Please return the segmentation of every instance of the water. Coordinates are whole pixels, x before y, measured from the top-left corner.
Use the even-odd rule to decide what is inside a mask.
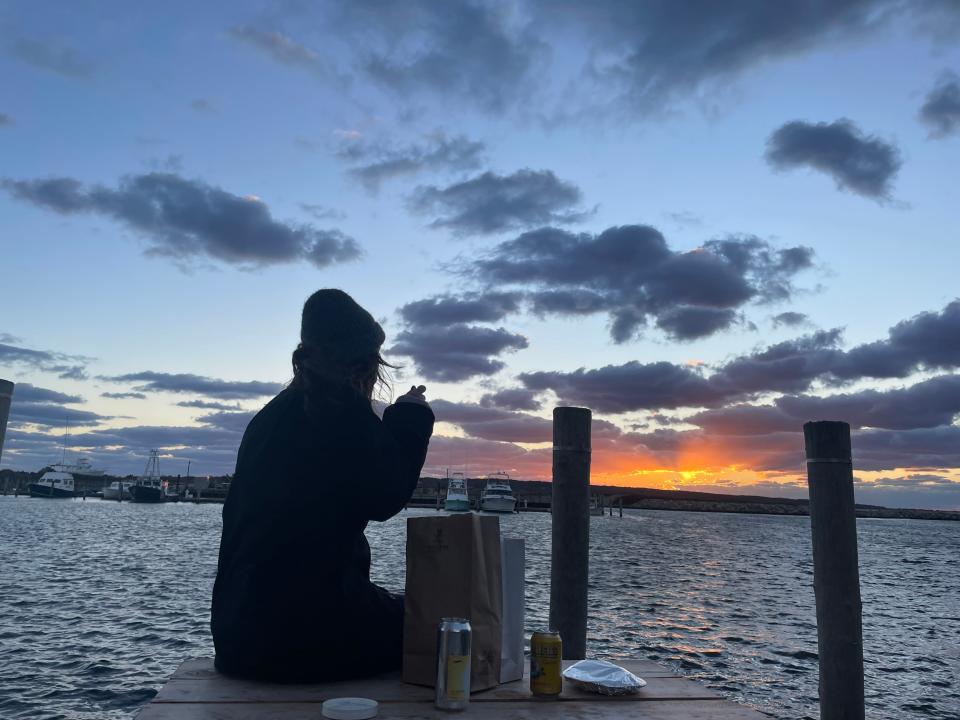
[[[184,657],[213,654],[207,621],[220,531],[220,506],[120,504],[95,500],[54,501],[0,496],[0,718],[128,719],[153,695]],[[817,647],[807,518],[629,511],[623,519],[593,517],[591,605],[588,646],[597,656],[652,658],[777,718],[817,718]],[[960,523],[866,519],[859,528],[869,718],[957,718],[960,713]],[[532,513],[502,518],[507,533],[527,538],[528,632],[545,624],[549,599],[549,515]],[[404,515],[369,529],[376,579],[393,590],[403,587]]]

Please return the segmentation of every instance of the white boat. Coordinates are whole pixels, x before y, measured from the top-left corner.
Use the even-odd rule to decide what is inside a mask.
[[[447,491],[444,506],[445,511],[457,512],[469,511],[470,507],[468,491],[464,474],[460,472],[455,472],[448,477]]]
[[[130,488],[133,483],[132,481],[114,481],[102,490],[102,499],[107,500],[130,500]]]
[[[480,510],[489,512],[512,513],[516,511],[516,500],[512,492],[509,475],[503,472],[497,472],[487,476],[485,486],[481,494],[480,503]]]
[[[52,466],[51,469],[61,472],[69,473],[75,477],[87,477],[94,478],[104,476],[106,470],[94,468],[90,460],[86,458],[80,457],[75,464],[67,464],[63,462]]]
[[[71,474],[55,470],[47,470],[36,482],[29,485],[29,493],[31,497],[46,498],[69,498],[75,496],[74,478]]]

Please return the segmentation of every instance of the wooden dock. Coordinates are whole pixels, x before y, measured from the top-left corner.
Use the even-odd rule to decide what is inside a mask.
[[[448,718],[457,714],[434,709],[433,689],[401,683],[399,672],[365,680],[309,685],[281,685],[238,680],[217,673],[210,658],[186,660],[152,701],[138,715],[139,720],[248,720],[263,718],[282,720],[316,720],[321,718],[321,702],[338,697],[363,697],[375,699],[380,704],[378,717],[418,719]],[[468,709],[458,715],[495,719],[539,720],[543,718],[651,720],[764,720],[766,716],[745,706],[728,701],[697,683],[678,676],[666,668],[649,661],[619,661],[624,666],[648,682],[638,695],[615,697],[602,696],[579,691],[566,681],[560,700],[540,700],[530,696],[527,671],[524,679],[473,695]]]

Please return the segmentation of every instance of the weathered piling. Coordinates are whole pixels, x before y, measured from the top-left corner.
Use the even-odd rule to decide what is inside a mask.
[[[556,407],[553,412],[552,549],[551,558],[550,625],[561,633],[564,659],[584,659],[586,652],[586,622],[587,616],[589,533],[591,511],[589,486],[591,450],[591,411],[585,408],[571,407]]]
[[[804,424],[804,433],[809,491],[819,656],[820,720],[861,720],[865,718],[861,598],[860,593],[850,431],[847,422],[819,421]]]
[[[14,388],[14,383],[9,381],[0,379],[0,460],[2,460],[2,453],[5,435]]]

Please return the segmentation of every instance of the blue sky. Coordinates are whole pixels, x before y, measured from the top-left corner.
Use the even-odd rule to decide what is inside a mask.
[[[507,467],[522,478],[550,473],[540,434],[553,403],[587,397],[572,372],[667,363],[710,379],[734,360],[840,326],[832,348],[848,350],[888,338],[889,328],[925,313],[949,331],[956,291],[960,110],[950,103],[960,65],[958,4],[865,1],[805,4],[774,14],[758,4],[651,3],[632,9],[613,3],[320,3],[10,4],[0,11],[0,157],[5,346],[85,357],[83,377],[68,378],[9,349],[0,355],[2,376],[74,398],[16,401],[2,466],[34,469],[53,458],[59,428],[17,408],[18,402],[38,402],[96,414],[73,429],[76,448],[117,473],[139,468],[153,438],[145,428],[164,428],[165,461],[175,468],[189,457],[206,472],[228,472],[243,422],[267,397],[247,395],[229,419],[175,404],[210,395],[132,389],[137,383],[102,379],[134,373],[190,374],[229,381],[286,382],[303,299],[319,286],[343,287],[385,323],[390,348],[404,331],[416,350],[403,357],[400,381],[421,379],[444,409],[428,470],[467,463],[477,473]],[[709,241],[754,238],[771,252],[798,247],[811,250],[803,267],[773,271],[791,287],[774,302],[766,302],[755,275],[747,301],[696,300],[725,319],[708,332],[668,325],[685,292],[711,278],[693,275],[654,302],[623,288],[615,267],[597,268],[576,290],[603,288],[607,310],[577,315],[533,311],[533,292],[573,289],[552,277],[509,287],[478,269],[483,258],[505,258],[503,244],[543,227],[592,239],[612,226],[650,226],[683,263]],[[681,399],[660,408],[645,400],[594,408],[619,434],[597,452],[595,481],[802,493],[788,455],[758,461],[748,447],[791,448],[792,434],[737,436],[736,444],[683,419],[733,405],[771,406],[779,398],[892,392],[956,372],[960,357],[935,351],[881,376],[827,367],[796,388],[759,387],[697,405]],[[959,507],[957,451],[930,450],[925,432],[948,444],[959,431],[948,413],[904,428],[870,415],[861,424],[865,447],[900,442],[902,459],[868,457],[860,495],[895,504]],[[269,215],[239,263],[232,231],[187,229],[168,215],[149,227],[132,221],[130,178],[160,176],[209,203],[215,188]],[[484,372],[438,373],[436,352],[460,352],[470,330],[414,326],[397,309],[440,294],[485,299],[502,289],[518,293],[519,307],[490,322],[469,318],[462,323],[525,338],[469,359]],[[361,256],[320,266],[293,252],[278,263],[270,244],[291,234],[359,247]],[[609,333],[613,287],[646,319],[646,327],[618,344]],[[358,171],[388,161],[419,165],[419,170],[382,176],[376,188],[360,181]],[[69,210],[51,194],[51,178],[75,180],[81,209]],[[485,397],[504,387],[530,394],[526,409]],[[450,219],[463,210],[487,219],[483,230]],[[491,422],[519,428],[517,440],[488,430]],[[144,399],[106,399],[101,392],[143,392]],[[793,325],[772,326],[773,315],[796,312]],[[524,374],[555,373],[536,387]],[[623,384],[651,382],[626,374]]]

